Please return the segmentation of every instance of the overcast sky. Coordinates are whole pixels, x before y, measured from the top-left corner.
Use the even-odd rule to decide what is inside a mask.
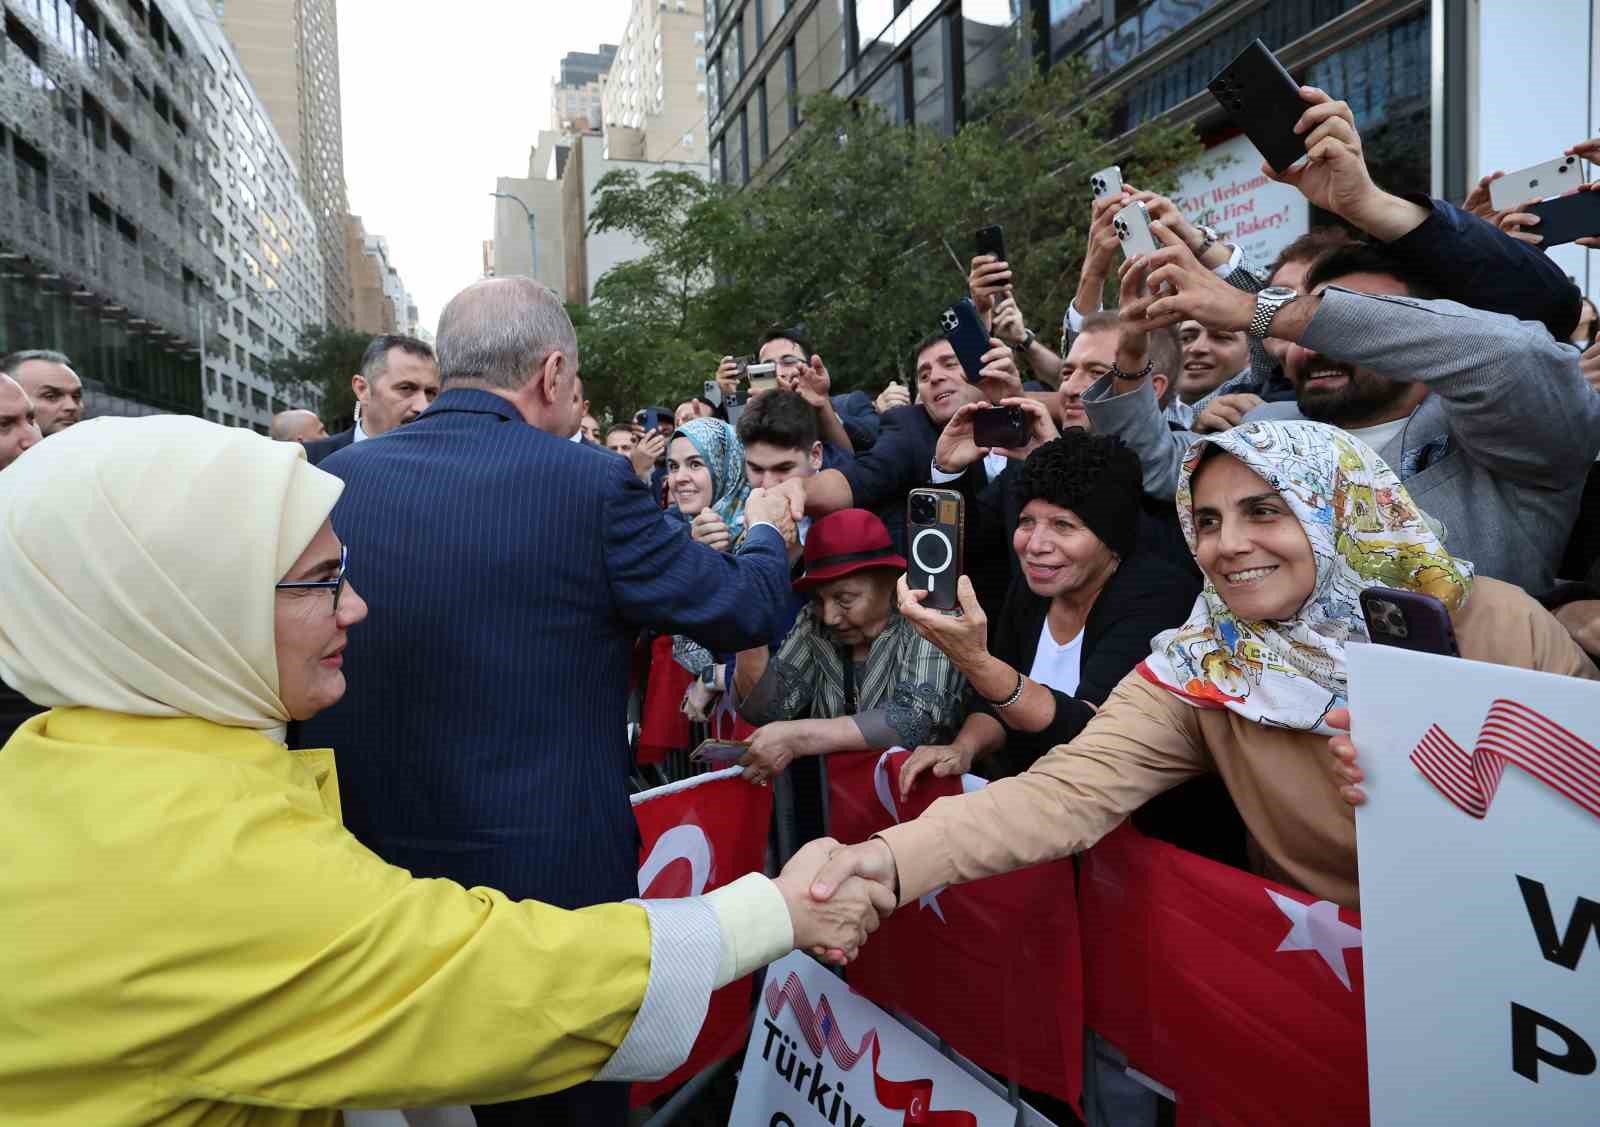
[[[442,305],[458,290],[481,277],[481,242],[492,236],[495,177],[525,175],[529,150],[540,128],[549,127],[550,88],[562,56],[572,50],[595,51],[600,41],[616,42],[625,28],[627,0],[338,0],[345,169],[351,207],[370,233],[386,235],[394,263],[418,305],[421,324],[432,330]]]

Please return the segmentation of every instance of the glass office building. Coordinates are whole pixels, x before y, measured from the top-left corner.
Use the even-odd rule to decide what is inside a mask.
[[[1434,80],[1432,0],[1150,0],[1144,4],[1125,0],[707,0],[708,110],[712,176],[738,186],[780,172],[799,121],[798,101],[821,90],[879,103],[895,119],[951,132],[968,117],[974,94],[1000,78],[1012,47],[1047,65],[1072,56],[1087,61],[1093,80],[1089,96],[1115,98],[1115,130],[1124,134],[1160,115],[1194,123],[1207,146],[1224,142],[1234,133],[1204,85],[1245,43],[1260,36],[1301,80],[1327,86],[1351,100],[1384,184],[1427,192],[1435,172],[1430,93]]]

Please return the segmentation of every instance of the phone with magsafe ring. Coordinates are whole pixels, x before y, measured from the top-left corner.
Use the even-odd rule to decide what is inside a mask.
[[[929,487],[911,490],[907,503],[907,584],[911,589],[929,592],[921,606],[944,611],[958,608],[957,583],[963,570],[964,498],[958,491]]]

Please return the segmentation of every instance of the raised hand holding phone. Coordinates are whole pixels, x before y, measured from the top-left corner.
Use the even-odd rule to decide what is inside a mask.
[[[1209,328],[1242,331],[1248,326],[1255,307],[1254,295],[1238,290],[1199,263],[1187,246],[1163,225],[1151,224],[1152,234],[1161,247],[1155,254],[1140,260],[1135,269],[1147,268],[1144,285],[1152,292],[1160,294],[1164,286],[1167,292],[1150,302],[1145,313],[1146,331],[1190,319],[1197,320]]]
[[[1037,399],[1024,396],[1002,400],[1001,406],[1019,412],[1025,421],[1026,431],[1023,441],[1015,446],[994,446],[997,450],[1010,460],[1024,460],[1041,445],[1060,437],[1060,433],[1047,407]]]

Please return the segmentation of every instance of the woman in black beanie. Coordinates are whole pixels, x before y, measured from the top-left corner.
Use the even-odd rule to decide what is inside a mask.
[[[1185,621],[1201,588],[1199,578],[1155,557],[1135,554],[1142,496],[1142,472],[1137,456],[1117,438],[1073,430],[1032,452],[1015,483],[1021,513],[1011,542],[1022,567],[992,628],[965,577],[960,582],[961,616],[948,616],[918,605],[925,595],[899,583],[900,611],[913,627],[949,657],[975,690],[972,710],[952,744],[917,747],[901,772],[903,795],[926,769],[940,776],[961,774],[985,757],[984,773],[997,777],[1021,772],[1052,747],[1072,740],[1120,680],[1148,655],[1151,636]]]

